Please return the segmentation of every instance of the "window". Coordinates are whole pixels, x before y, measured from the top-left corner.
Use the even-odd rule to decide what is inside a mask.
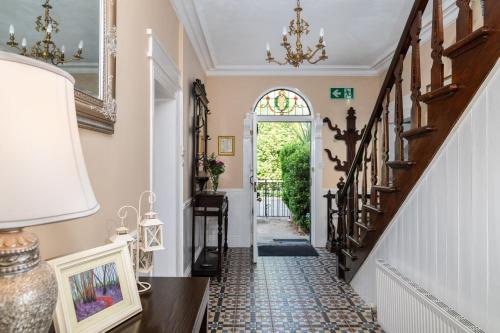
[[[277,89],[268,93],[260,99],[256,106],[255,111],[256,115],[267,116],[306,116],[311,115],[309,107],[304,99],[299,95],[287,89]]]

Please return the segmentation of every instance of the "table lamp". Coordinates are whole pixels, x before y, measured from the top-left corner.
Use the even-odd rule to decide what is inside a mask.
[[[38,238],[32,233],[23,231],[24,227],[45,224],[87,216],[96,212],[99,208],[88,177],[82,153],[77,125],[74,96],[74,78],[57,67],[26,57],[0,51],[0,332],[48,332],[57,298],[57,285],[54,273],[47,263],[40,260]]]

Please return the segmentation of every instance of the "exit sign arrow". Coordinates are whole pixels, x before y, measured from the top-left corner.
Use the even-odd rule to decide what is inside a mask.
[[[332,99],[349,99],[349,100],[354,98],[354,88],[331,88],[330,93],[331,100]]]

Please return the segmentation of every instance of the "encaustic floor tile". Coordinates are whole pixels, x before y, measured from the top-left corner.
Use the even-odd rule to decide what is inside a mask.
[[[306,332],[311,333],[338,332],[342,333],[383,332],[372,315],[371,310],[354,291],[349,285],[336,278],[336,256],[323,249],[318,249],[319,257],[260,257],[256,266],[251,263],[251,250],[243,248],[230,249],[224,261],[223,275],[220,281],[213,280],[210,287],[209,332],[214,333],[279,333],[283,332],[298,333]]]

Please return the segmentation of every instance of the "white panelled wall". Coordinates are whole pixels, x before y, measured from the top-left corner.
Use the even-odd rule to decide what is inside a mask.
[[[456,310],[460,314],[487,332],[500,332],[500,72],[498,63],[421,178],[351,283],[355,290],[369,303],[376,304],[375,260],[382,259]]]

